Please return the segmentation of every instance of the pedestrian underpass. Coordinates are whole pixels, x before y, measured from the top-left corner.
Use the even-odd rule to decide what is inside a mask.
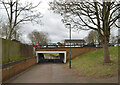
[[[69,53],[70,48],[69,50],[69,48],[37,48],[35,49],[34,50],[35,54],[36,52],[36,57],[31,57],[27,59],[14,62],[13,62],[6,64],[4,65],[6,66],[2,66],[2,81],[5,81],[16,75],[25,70],[29,68],[34,65],[37,66],[39,66],[39,65],[36,65],[36,63],[40,63],[41,61],[45,62],[45,61],[49,62],[48,61],[50,62],[50,61],[55,63],[58,61],[54,59],[52,60],[53,59],[48,60],[44,60],[45,56],[42,54],[47,53],[59,53],[59,56],[62,56],[58,58],[60,59],[61,57],[61,60],[63,63],[67,63],[65,62],[69,61],[69,56],[70,58]],[[72,54],[71,59],[72,59],[78,56],[94,50],[99,49],[101,48],[92,48],[88,47],[90,48],[71,48],[71,53]],[[47,63],[46,64],[40,64],[40,65],[41,68],[41,65],[46,65]],[[49,64],[49,63],[47,64],[49,65],[53,65],[51,64],[53,63]],[[60,65],[58,64],[53,64],[54,65]],[[58,60],[59,61],[60,63],[60,60]],[[45,67],[48,68],[50,67]],[[32,53],[31,51],[30,53]]]
[[[66,63],[66,51],[36,51],[36,62],[39,63],[50,63],[48,62],[57,63]],[[45,54],[44,56],[45,53],[58,53],[60,55],[56,56],[46,56],[48,57],[47,59]]]

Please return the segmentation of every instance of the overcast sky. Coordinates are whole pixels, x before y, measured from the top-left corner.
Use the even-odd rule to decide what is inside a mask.
[[[43,15],[43,19],[42,17],[41,20],[43,25],[38,25],[28,24],[24,25],[24,28],[23,26],[22,30],[24,34],[23,38],[27,40],[28,43],[29,41],[27,37],[27,34],[36,29],[40,31],[47,32],[49,35],[50,40],[51,38],[51,42],[55,42],[54,43],[63,41],[64,39],[68,39],[69,37],[69,29],[67,28],[65,28],[65,26],[61,21],[62,17],[58,14],[53,13],[53,11],[50,11],[49,8],[48,2],[53,0],[41,0],[41,3],[38,9],[42,14]],[[86,35],[87,37],[88,31],[79,31],[79,32],[75,30],[72,30],[72,38],[75,39],[83,39]],[[38,1],[39,0],[35,0],[33,1],[37,3]]]
[[[62,17],[58,14],[53,13],[53,11],[48,10],[49,8],[48,2],[53,0],[41,0],[41,2],[40,6],[36,9],[41,12],[43,16],[43,18],[41,18],[42,24],[44,25],[31,24],[31,23],[23,25],[21,30],[23,34],[22,38],[27,42],[29,42],[29,40],[27,36],[28,34],[29,33],[36,29],[40,31],[47,32],[49,35],[50,40],[51,38],[51,42],[55,42],[54,43],[63,41],[64,39],[68,39],[69,37],[69,29],[65,28],[64,24],[61,22]],[[84,30],[77,32],[79,31],[73,30],[72,31],[72,39],[82,39],[88,35],[88,31],[82,31]],[[39,0],[29,0],[27,1],[31,1],[37,3],[38,3]],[[25,0],[20,0],[23,1]]]

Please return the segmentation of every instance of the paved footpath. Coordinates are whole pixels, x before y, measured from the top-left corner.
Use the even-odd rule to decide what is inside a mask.
[[[73,73],[69,70],[66,67],[65,69],[65,64],[58,64],[50,63],[47,63],[43,64],[38,64],[34,66],[33,66],[20,74],[17,76],[8,81],[8,83],[98,83],[102,82],[100,83],[104,82],[102,83],[109,82],[116,82],[116,79],[115,78],[107,79],[92,79],[84,77],[80,77]]]

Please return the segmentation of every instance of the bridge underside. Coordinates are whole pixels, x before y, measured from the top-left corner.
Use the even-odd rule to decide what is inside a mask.
[[[40,63],[46,62],[44,63],[48,62],[52,62],[57,63],[61,62],[62,63],[66,63],[66,51],[36,51],[36,53],[37,61],[35,62]],[[55,57],[57,58],[53,59],[45,59],[45,55],[44,54],[46,53],[58,53],[60,55]]]

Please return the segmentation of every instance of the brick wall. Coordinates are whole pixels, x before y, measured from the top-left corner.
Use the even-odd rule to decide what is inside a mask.
[[[3,68],[2,71],[2,80],[3,82],[8,79],[21,72],[25,70],[31,66],[35,65],[36,63],[36,59],[34,56],[33,58],[27,59],[23,61],[13,64],[12,64],[8,66]]]

